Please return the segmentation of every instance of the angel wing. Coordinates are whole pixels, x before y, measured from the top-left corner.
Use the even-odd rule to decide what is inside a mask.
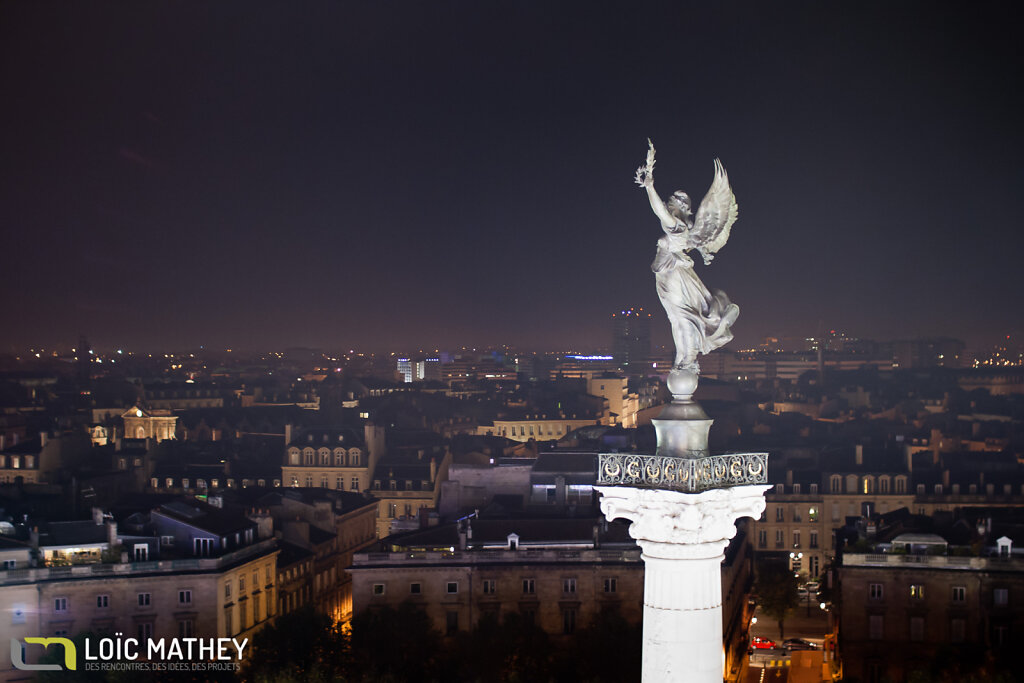
[[[728,175],[717,157],[714,161],[715,169],[715,177],[696,214],[693,227],[689,232],[690,247],[699,250],[706,264],[710,263],[714,256],[726,243],[729,237],[731,227],[738,218],[738,206],[728,181]]]

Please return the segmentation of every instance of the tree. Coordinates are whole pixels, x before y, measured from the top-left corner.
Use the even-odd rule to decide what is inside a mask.
[[[352,619],[351,647],[355,668],[354,680],[379,681],[426,681],[437,680],[441,651],[441,636],[432,628],[430,619],[422,608],[407,601],[402,603],[397,609],[386,607],[366,609]]]
[[[797,578],[784,562],[761,561],[756,568],[756,590],[760,607],[763,614],[776,620],[779,627],[780,639],[784,639],[784,621],[787,614],[799,604],[798,583]]]
[[[309,605],[298,610],[279,616],[274,623],[258,632],[253,639],[251,656],[247,657],[243,674],[244,680],[257,681],[303,681],[330,680],[342,676],[349,665],[348,640],[329,616]]]

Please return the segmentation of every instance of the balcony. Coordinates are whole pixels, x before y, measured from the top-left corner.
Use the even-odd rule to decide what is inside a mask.
[[[238,562],[258,557],[276,549],[276,540],[271,538],[239,549],[216,558],[194,558],[114,564],[106,563],[99,563],[52,567],[31,568],[0,571],[0,585],[32,583],[41,581],[100,576],[104,577],[159,573],[171,574],[183,571],[218,571]]]

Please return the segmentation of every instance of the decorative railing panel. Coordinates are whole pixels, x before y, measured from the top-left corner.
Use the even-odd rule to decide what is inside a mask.
[[[641,488],[670,489],[684,492],[695,493],[711,489],[767,483],[767,453],[746,453],[696,457],[680,457],[653,455],[623,454],[599,454],[598,462],[597,484],[607,486],[628,486]]]

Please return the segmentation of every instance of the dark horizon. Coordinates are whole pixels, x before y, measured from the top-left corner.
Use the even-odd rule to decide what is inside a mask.
[[[0,304],[5,312],[0,350],[75,343],[82,332],[98,347],[382,348],[501,344],[535,348],[607,347],[611,311],[637,305],[653,312],[655,343],[669,342],[649,267],[660,230],[641,190],[631,182],[651,137],[658,149],[657,190],[664,196],[681,187],[699,203],[712,179],[712,158],[722,158],[738,200],[740,213],[729,243],[699,275],[711,289],[724,289],[741,310],[729,349],[749,348],[766,336],[812,335],[833,328],[877,341],[950,335],[977,349],[1023,334],[1024,279],[1019,277],[1022,141],[1016,16],[1007,5],[980,5],[967,11],[921,3],[852,5],[731,3],[689,7],[651,2],[621,13],[585,5],[480,5],[452,2],[379,6],[326,3],[297,7],[262,1],[239,3],[7,3],[0,8],[0,82],[7,102],[0,112],[0,220],[7,258],[0,275]]]

